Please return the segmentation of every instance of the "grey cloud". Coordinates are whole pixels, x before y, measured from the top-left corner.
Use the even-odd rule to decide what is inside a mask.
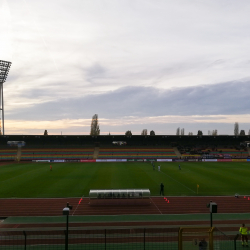
[[[158,89],[151,87],[128,87],[113,91],[103,94],[86,96],[86,97],[70,99],[63,99],[56,101],[39,104],[23,109],[17,109],[8,112],[7,108],[5,109],[6,119],[46,120],[62,119],[66,118],[73,119],[89,118],[96,113],[103,118],[117,118],[127,116],[136,116],[140,117],[151,116],[178,115],[218,115],[249,114],[250,99],[249,96],[249,89],[250,81],[244,82],[235,81],[211,85],[207,85],[196,87],[177,88],[169,90]]]
[[[91,78],[94,77],[100,77],[104,75],[106,71],[106,69],[98,63],[97,63],[93,65],[87,69],[87,76]]]

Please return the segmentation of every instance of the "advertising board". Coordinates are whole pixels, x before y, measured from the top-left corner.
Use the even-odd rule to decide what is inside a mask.
[[[204,159],[201,161],[208,162],[217,162],[217,159]]]
[[[172,162],[172,159],[157,159],[157,161],[162,162]]]
[[[96,162],[127,162],[127,159],[96,159]]]
[[[246,159],[232,159],[233,162],[246,162],[248,160]]]
[[[32,162],[51,162],[51,160],[32,160]]]

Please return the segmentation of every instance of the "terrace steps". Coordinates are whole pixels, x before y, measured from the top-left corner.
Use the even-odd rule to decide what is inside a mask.
[[[181,153],[179,151],[177,147],[173,147],[173,149],[175,153],[178,158],[181,158]]]
[[[107,215],[130,214],[190,214],[209,213],[209,209],[205,206],[211,200],[217,203],[218,207],[218,213],[249,213],[250,209],[250,201],[248,197],[244,198],[242,197],[238,198],[230,197],[200,197],[165,197],[169,200],[169,204],[163,197],[151,197],[151,204],[147,206],[89,206],[89,198],[83,198],[80,204],[78,205],[80,198],[65,198],[43,199],[0,199],[0,217],[19,216],[62,216],[62,210],[68,201],[74,207],[70,214],[79,215]]]
[[[99,147],[96,147],[94,148],[93,159],[97,159],[99,155]]]
[[[17,161],[20,161],[21,159],[22,151],[21,147],[18,147],[17,150]]]

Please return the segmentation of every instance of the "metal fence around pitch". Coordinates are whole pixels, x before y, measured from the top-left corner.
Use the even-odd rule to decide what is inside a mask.
[[[187,232],[188,234],[183,235],[183,245],[180,241],[180,228],[130,228],[132,229],[123,228],[121,229],[93,229],[69,230],[68,239],[68,247],[65,244],[67,230],[25,231],[18,231],[0,232],[0,249],[3,250],[53,250],[115,250],[161,250],[165,249],[172,250],[177,250],[181,249],[185,250],[194,249],[199,249],[198,242],[201,238],[208,235],[199,230],[198,233]],[[212,236],[212,245],[210,244],[208,249],[217,250],[233,250],[240,249],[234,241],[235,236],[228,236],[219,230],[215,229]]]
[[[234,231],[233,234],[229,234],[227,231],[227,234],[226,234],[217,228],[215,228],[213,235],[213,242],[214,250],[227,249],[234,249],[236,250],[238,248],[235,248],[235,235]]]
[[[178,228],[134,228],[132,229],[101,229],[79,230],[69,230],[68,241],[68,249],[71,250],[116,250],[114,249],[129,250],[172,249],[178,249]],[[47,250],[57,250],[66,249],[65,244],[66,230],[60,230],[54,231],[22,231],[0,232],[0,249],[7,250],[13,249],[40,250],[46,249]]]

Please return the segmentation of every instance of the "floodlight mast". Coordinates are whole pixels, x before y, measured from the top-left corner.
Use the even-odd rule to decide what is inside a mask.
[[[0,60],[0,109],[1,113],[2,131],[3,136],[4,134],[4,107],[3,90],[3,84],[6,80],[11,66],[11,62]]]

